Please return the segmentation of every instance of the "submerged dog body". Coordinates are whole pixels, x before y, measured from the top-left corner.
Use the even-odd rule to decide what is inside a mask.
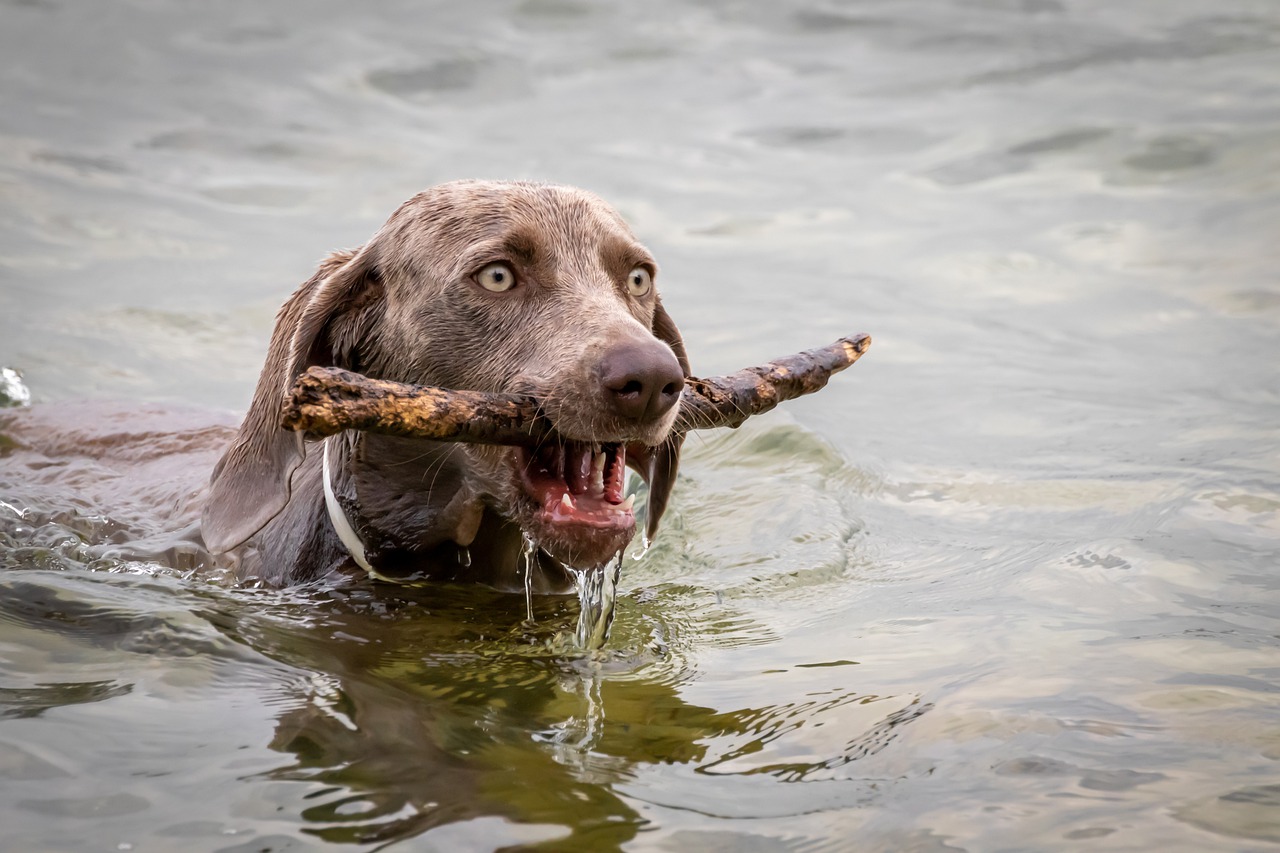
[[[280,311],[251,407],[229,449],[215,468],[202,520],[203,537],[211,551],[242,554],[240,573],[277,584],[310,580],[357,561],[378,577],[473,578],[505,589],[524,585],[526,541],[534,543],[533,587],[547,592],[567,588],[566,568],[597,568],[623,549],[635,534],[636,518],[623,489],[627,465],[648,480],[647,523],[651,534],[664,509],[675,477],[681,438],[671,431],[688,366],[683,344],[655,289],[656,264],[613,208],[580,189],[524,183],[457,182],[430,189],[405,202],[363,248],[332,254]],[[529,394],[538,399],[558,435],[538,449],[449,444],[353,432],[308,445],[279,426],[281,403],[298,374],[316,364],[344,367],[377,378],[469,390]]]

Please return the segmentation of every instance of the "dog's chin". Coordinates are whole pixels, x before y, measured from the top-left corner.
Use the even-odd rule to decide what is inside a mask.
[[[515,519],[532,541],[559,562],[573,569],[593,569],[603,566],[624,550],[635,534],[636,521],[632,506],[633,498],[623,496],[626,477],[626,445],[619,443],[594,444],[570,441],[553,441],[535,450],[520,449],[514,455],[518,488],[514,508]]]
[[[556,519],[544,511],[538,510],[527,514],[522,513],[521,526],[535,544],[560,563],[569,568],[581,570],[599,569],[612,561],[627,547],[634,535],[636,528],[634,516],[629,510],[605,525]]]

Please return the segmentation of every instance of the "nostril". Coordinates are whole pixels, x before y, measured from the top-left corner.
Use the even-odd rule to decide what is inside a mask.
[[[629,343],[614,347],[602,356],[598,369],[599,387],[605,398],[604,402],[611,413],[625,420],[646,423],[660,418],[674,406],[683,388],[684,380],[679,364],[670,349],[661,343],[655,342]]]

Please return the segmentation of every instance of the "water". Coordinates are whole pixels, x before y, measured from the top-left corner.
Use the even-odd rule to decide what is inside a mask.
[[[23,382],[20,374],[13,368],[0,368],[0,406],[23,406],[30,403],[30,391]]]
[[[672,504],[647,554],[624,562],[609,641],[595,654],[572,649],[579,602],[457,587],[261,590],[233,588],[160,522],[181,497],[152,466],[130,483],[104,463],[66,459],[19,478],[0,467],[0,823],[13,850],[327,850],[535,848],[550,850],[1273,850],[1280,845],[1280,606],[1275,558],[1280,547],[1280,249],[1280,8],[1268,0],[894,0],[621,4],[547,0],[462,3],[228,2],[5,0],[0,14],[0,364],[20,370],[36,406],[91,397],[195,407],[223,426],[248,404],[275,309],[329,248],[358,245],[414,189],[452,177],[529,177],[583,185],[615,202],[662,263],[658,282],[701,374],[724,372],[865,330],[876,338],[869,354],[820,393],[730,431],[690,436]],[[115,539],[154,535],[156,562],[126,562],[111,554]],[[213,461],[181,446],[196,481]],[[59,471],[79,484],[72,497],[48,485]]]
[[[607,640],[614,618],[618,592],[617,588],[625,558],[624,553],[619,553],[610,565],[602,566],[592,570],[569,569],[579,603],[579,617],[575,635],[576,646],[580,649],[591,650],[602,648]]]
[[[537,546],[530,536],[525,535],[522,556],[523,580],[524,595],[526,604],[526,622],[534,622],[532,585],[534,562],[537,551]]]

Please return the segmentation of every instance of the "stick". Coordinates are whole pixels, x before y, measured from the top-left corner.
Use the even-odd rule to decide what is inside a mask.
[[[537,400],[528,396],[452,390],[374,379],[339,368],[311,367],[299,377],[284,405],[282,427],[320,437],[351,429],[448,442],[535,446],[553,432],[552,424],[541,414]],[[675,432],[724,427],[736,428],[750,416],[771,410],[781,402],[818,391],[826,385],[831,376],[855,363],[871,344],[870,336],[862,334],[840,339],[831,345],[780,358],[765,365],[748,368],[727,376],[686,380]]]

